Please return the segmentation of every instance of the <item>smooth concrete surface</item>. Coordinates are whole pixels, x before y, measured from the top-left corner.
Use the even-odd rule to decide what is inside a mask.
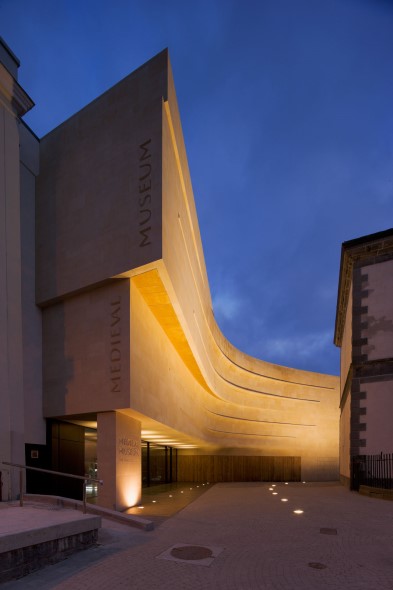
[[[37,303],[40,304],[97,284],[117,274],[161,258],[161,121],[162,101],[167,96],[167,51],[163,51],[41,139],[40,172],[37,183]]]
[[[91,411],[102,412],[130,405],[130,309],[129,281],[118,280],[101,287],[65,300],[45,309],[42,317],[43,333],[43,354],[45,361],[43,365],[43,412],[45,417],[78,414]]]
[[[201,455],[224,454],[259,456],[301,457],[302,476],[324,479],[338,478],[339,378],[283,367],[249,357],[234,348],[221,333],[215,321],[193,193],[168,52],[162,52],[41,140],[40,174],[37,185],[37,303],[43,306],[44,396],[45,417],[63,419],[112,410],[141,421],[142,439]],[[114,289],[120,279],[129,284],[130,296],[128,329],[125,309],[122,305],[122,339],[129,341],[130,354],[122,353],[121,374],[125,386],[116,398],[106,386],[118,361],[113,362],[107,344],[112,326],[109,305],[102,305],[98,292]],[[111,506],[117,503],[112,494]]]
[[[105,590],[109,588],[143,590],[154,588],[161,590],[390,590],[393,586],[393,565],[391,539],[393,520],[393,503],[361,496],[336,484],[277,484],[273,491],[268,484],[229,483],[216,485],[175,515],[165,520],[154,531],[146,533],[104,520],[97,547],[81,553],[22,579],[2,586],[3,590],[55,590]],[[179,546],[212,551],[209,566],[204,559],[179,559]],[[303,514],[294,514],[294,509],[303,509]]]
[[[0,385],[1,399],[0,426],[0,461],[24,462],[24,400],[23,377],[22,308],[21,277],[21,213],[20,190],[20,145],[18,113],[21,104],[16,93],[18,85],[6,68],[0,62],[0,237]],[[17,487],[17,475],[4,473],[2,494],[7,500],[11,495],[11,491]]]
[[[1,401],[0,424],[0,461],[23,463],[25,459],[25,442],[33,439],[36,443],[45,442],[45,426],[42,418],[41,343],[41,315],[35,305],[35,229],[34,225],[35,211],[35,181],[39,168],[39,153],[38,140],[20,118],[33,106],[33,102],[17,82],[19,62],[8,46],[0,38],[0,283],[0,393]],[[4,500],[16,497],[18,488],[18,472],[2,470],[0,496]]]
[[[99,467],[99,475],[103,482],[98,489],[98,504],[107,508],[121,511],[140,502],[142,482],[141,461],[141,423],[119,412],[106,412],[98,414],[98,430],[97,459]]]
[[[36,444],[46,444],[46,425],[42,413],[42,313],[35,303],[35,183],[39,170],[39,141],[25,125],[20,121],[19,126],[20,148],[20,186],[21,266],[22,339],[23,353],[23,382],[25,415],[29,417],[24,423],[24,436],[25,442],[32,441]]]
[[[100,516],[102,518],[113,520],[124,525],[138,528],[145,531],[153,530],[154,526],[154,522],[148,519],[139,516],[137,512],[133,515],[132,511],[128,512],[120,512],[96,505],[95,499],[91,499],[91,501],[87,501],[86,508],[86,513],[92,515]],[[79,500],[70,499],[58,496],[35,494],[24,494],[25,503],[37,505],[43,507],[47,506],[54,509],[70,509],[81,512],[83,511],[83,502]]]

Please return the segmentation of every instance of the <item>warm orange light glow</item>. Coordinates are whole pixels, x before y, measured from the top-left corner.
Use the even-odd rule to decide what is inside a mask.
[[[185,364],[199,384],[209,393],[215,397],[219,397],[209,388],[201,372],[189,345],[188,342],[166,290],[157,270],[155,269],[135,276],[131,279],[141,293],[146,303],[159,323]]]
[[[117,492],[118,494],[119,504],[130,507],[137,505],[141,501],[140,494],[140,475],[139,473],[133,474],[123,483],[118,485]]]

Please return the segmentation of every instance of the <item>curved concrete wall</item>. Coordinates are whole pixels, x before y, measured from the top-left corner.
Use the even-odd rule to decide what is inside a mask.
[[[215,322],[171,71],[166,51],[162,53],[42,140],[41,178],[38,187],[39,244],[38,302],[44,307],[44,404],[47,416],[68,416],[116,409],[141,421],[143,439],[164,442],[197,453],[295,456],[302,457],[302,476],[329,479],[338,475],[339,378],[283,367],[254,359],[235,349],[225,338]],[[111,323],[110,304],[117,298],[119,278],[131,284],[121,303],[131,309],[121,317],[122,342],[126,342],[119,367],[111,358]],[[113,393],[110,372],[117,368],[123,384],[117,398]],[[80,362],[83,347],[84,363]]]

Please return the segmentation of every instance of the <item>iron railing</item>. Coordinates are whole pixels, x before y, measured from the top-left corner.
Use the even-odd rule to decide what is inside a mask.
[[[388,489],[393,489],[393,453],[385,454],[381,453],[378,455],[361,455],[352,457],[352,466],[351,489],[358,490],[361,485],[364,485],[375,488]]]
[[[97,483],[103,486],[103,480],[96,479],[89,476],[82,476],[71,474],[40,468],[6,462],[3,462],[0,464],[14,468],[19,468],[19,481],[20,495],[19,493],[20,506],[23,506],[23,476],[24,470],[29,470],[65,477],[76,479],[83,480],[83,513],[86,513],[86,487],[88,483]]]

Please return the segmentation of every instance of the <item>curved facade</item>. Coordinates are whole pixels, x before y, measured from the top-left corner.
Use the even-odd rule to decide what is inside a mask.
[[[40,143],[40,171],[36,185],[36,302],[42,313],[43,418],[97,427],[98,470],[105,483],[99,497],[101,504],[122,509],[139,501],[141,472],[141,440],[177,449],[178,479],[214,475],[218,458],[233,457],[241,467],[243,479],[262,479],[257,458],[271,458],[279,470],[289,462],[295,479],[337,479],[338,473],[339,378],[283,367],[254,359],[235,349],[220,332],[214,317],[168,53],[164,51],[43,138]]]

